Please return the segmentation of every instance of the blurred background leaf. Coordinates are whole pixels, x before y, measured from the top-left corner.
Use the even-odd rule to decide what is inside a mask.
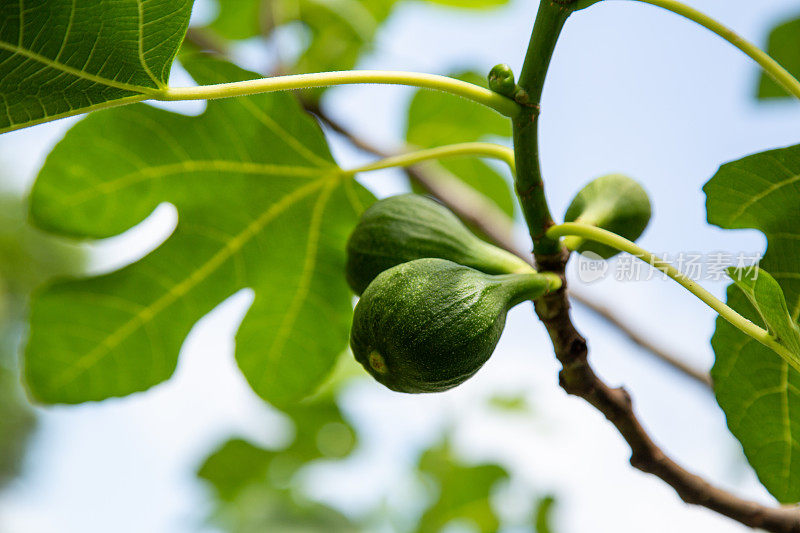
[[[28,442],[36,424],[34,412],[27,400],[21,385],[17,355],[24,330],[28,297],[34,288],[53,277],[75,275],[84,270],[87,264],[86,250],[80,246],[44,233],[30,226],[26,221],[26,203],[20,194],[4,190],[4,184],[0,183],[0,489],[19,473]]]
[[[17,374],[9,369],[0,366],[0,489],[19,473],[22,460],[30,434],[35,424],[35,419],[32,411],[25,401],[22,393]]]
[[[800,17],[794,17],[778,24],[770,33],[768,39],[767,52],[792,74],[796,77],[800,76]],[[757,95],[759,99],[793,98],[790,94],[779,85],[769,76],[760,70],[760,75]]]
[[[448,443],[444,441],[442,445],[427,450],[422,456],[419,463],[420,472],[431,477],[437,487],[438,497],[423,515],[415,533],[435,533],[442,530],[449,522],[466,522],[474,526],[482,533],[489,533],[498,531],[500,523],[499,519],[491,505],[490,499],[491,491],[497,483],[508,479],[509,473],[502,467],[494,464],[464,465],[455,457]]]

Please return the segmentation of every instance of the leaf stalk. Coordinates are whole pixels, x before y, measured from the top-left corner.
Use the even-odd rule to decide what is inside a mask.
[[[493,109],[499,113],[509,117],[517,116],[520,106],[511,99],[477,85],[445,76],[423,73],[395,71],[352,70],[314,73],[269,77],[243,81],[193,87],[170,87],[154,98],[165,101],[186,100],[206,100],[239,96],[245,96],[270,92],[353,84],[378,84],[401,85],[437,90],[465,98]]]
[[[553,226],[547,232],[550,237],[555,238],[566,236],[575,236],[603,244],[627,253],[641,260],[670,277],[715,311],[723,318],[745,334],[771,349],[796,368],[797,364],[788,349],[777,341],[770,333],[741,315],[672,265],[669,261],[660,258],[629,240],[607,230],[587,224],[571,222]]]
[[[379,170],[396,167],[408,167],[425,161],[445,158],[470,156],[475,157],[485,157],[499,160],[507,164],[513,175],[515,171],[514,153],[512,149],[498,144],[482,142],[470,142],[441,146],[430,149],[426,149],[388,157],[384,158],[363,166],[343,171],[347,175],[353,175],[357,173]]]

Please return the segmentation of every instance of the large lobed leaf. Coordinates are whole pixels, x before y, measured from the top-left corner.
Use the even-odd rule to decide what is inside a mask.
[[[25,367],[30,392],[38,401],[73,403],[123,395],[142,390],[168,379],[175,369],[180,345],[196,321],[236,291],[250,287],[256,297],[237,334],[236,359],[249,383],[260,396],[276,404],[286,404],[312,392],[329,371],[347,342],[352,299],[342,276],[346,237],[372,196],[339,169],[331,157],[321,130],[288,93],[277,93],[211,102],[201,117],[186,117],[138,104],[91,116],[76,125],[49,155],[30,196],[32,218],[40,227],[66,235],[97,239],[119,234],[144,219],[162,201],[175,204],[180,219],[174,232],[161,247],[137,263],[104,277],[58,283],[39,293],[33,301]],[[256,76],[224,62],[197,57],[184,63],[197,82],[212,83]]]
[[[778,355],[755,340],[746,336],[719,317],[712,343],[717,358],[712,372],[717,400],[726,414],[728,426],[740,442],[749,461],[768,490],[781,502],[795,502],[800,500],[800,374]],[[705,186],[709,222],[727,229],[752,228],[762,231],[768,239],[768,249],[759,267],[773,275],[785,296],[788,314],[796,325],[800,312],[800,145],[753,155],[723,166]],[[728,304],[754,322],[774,330],[775,326],[769,326],[742,291],[732,284],[728,291]],[[773,305],[780,305],[773,297]]]
[[[194,0],[18,0],[0,2],[0,133],[56,118],[78,114],[112,101],[135,101],[159,92],[166,86],[171,66],[187,28]]]
[[[800,76],[800,18],[793,18],[783,22],[774,28],[769,34],[767,52],[794,76]],[[768,75],[762,71],[759,82],[757,97],[764,99],[793,97]]]

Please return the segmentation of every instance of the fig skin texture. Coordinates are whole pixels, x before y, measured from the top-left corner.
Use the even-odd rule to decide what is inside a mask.
[[[531,272],[532,268],[523,260],[508,252],[483,241],[476,236],[448,209],[430,198],[415,193],[390,197],[377,201],[365,211],[349,238],[347,246],[346,279],[355,293],[360,295],[378,274],[396,265],[422,258],[443,258],[491,274]]]
[[[503,331],[508,310],[520,302],[537,297],[561,285],[556,275],[539,273],[491,275],[442,259],[428,258],[404,263],[382,272],[364,292],[355,309],[350,344],[355,357],[376,380],[394,391],[410,393],[438,392],[447,390],[461,383],[476,373],[492,354]]]

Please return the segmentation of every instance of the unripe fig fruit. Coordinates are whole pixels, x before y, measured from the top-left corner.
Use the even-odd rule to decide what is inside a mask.
[[[409,393],[438,392],[452,388],[472,376],[491,356],[501,335],[508,310],[522,301],[536,298],[561,286],[561,280],[556,275],[539,273],[490,275],[443,259],[427,258],[404,263],[382,272],[364,292],[355,309],[350,344],[355,357],[376,380],[392,390]]]
[[[488,80],[489,88],[493,91],[508,97],[513,98],[516,88],[515,78],[510,66],[506,64],[498,64],[492,68],[488,76]]]
[[[363,213],[347,244],[346,278],[353,291],[360,295],[378,274],[396,265],[416,259],[428,257],[443,258],[487,273],[498,274],[532,271],[531,267],[521,259],[510,253],[489,244],[475,236],[455,215],[442,205],[424,196],[412,194],[390,197],[376,202]]]
[[[640,184],[627,176],[616,174],[611,174],[593,180],[578,192],[565,213],[564,222],[579,222],[602,228],[634,241],[642,234],[648,223],[651,215],[651,205],[647,194]],[[583,253],[591,251],[606,260],[620,252],[616,249],[577,237],[571,236],[564,239],[567,248]]]

